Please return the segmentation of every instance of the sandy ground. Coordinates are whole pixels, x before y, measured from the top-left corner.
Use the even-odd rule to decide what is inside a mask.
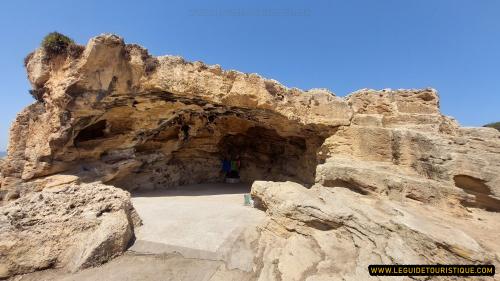
[[[243,194],[250,192],[250,186],[242,184],[200,184],[179,187],[178,189],[135,194],[132,199],[133,204],[143,221],[143,226],[136,230],[136,242],[129,250],[139,253],[149,253],[160,254],[177,252],[186,257],[220,260],[244,229],[249,227],[258,225],[264,217],[263,212],[248,206],[244,206]]]
[[[188,259],[178,255],[140,255],[127,253],[99,267],[88,269],[72,274],[56,269],[42,271],[22,276],[18,276],[12,279],[16,281],[93,281],[97,280],[102,281],[208,281],[218,281],[233,280],[244,281],[253,280],[252,274],[237,270],[227,270],[223,262],[197,259]]]
[[[87,269],[72,274],[56,269],[47,270],[13,278],[17,281],[77,281],[92,280],[115,281],[157,281],[174,280],[199,281],[236,280],[240,281],[253,280],[251,273],[252,255],[235,249],[240,247],[242,232],[251,232],[266,218],[263,212],[243,204],[243,194],[250,192],[250,186],[241,184],[201,184],[178,187],[174,189],[133,194],[132,201],[144,224],[136,230],[136,240],[127,253],[99,267]],[[226,262],[229,255],[238,262]]]

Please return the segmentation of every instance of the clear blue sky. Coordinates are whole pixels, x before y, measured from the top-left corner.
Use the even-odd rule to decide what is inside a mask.
[[[17,112],[33,101],[28,93],[29,86],[22,64],[24,56],[37,47],[45,34],[52,31],[62,32],[84,45],[90,37],[106,32],[118,33],[129,43],[138,43],[146,47],[155,55],[171,54],[180,55],[189,60],[198,60],[245,72],[255,72],[280,81],[287,86],[305,89],[316,87],[328,88],[340,96],[361,88],[409,88],[434,87],[440,92],[442,112],[457,118],[460,123],[467,126],[477,126],[500,120],[500,0],[352,0],[334,1],[330,0],[300,1],[217,1],[91,1],[17,1],[1,1],[0,8],[0,93],[2,118],[0,124],[0,150],[4,150],[7,143],[8,129]]]

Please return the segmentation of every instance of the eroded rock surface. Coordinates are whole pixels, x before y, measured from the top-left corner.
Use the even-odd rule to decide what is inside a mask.
[[[4,202],[14,201],[1,208],[0,235],[19,238],[3,240],[0,270],[3,276],[59,265],[74,269],[95,265],[123,251],[133,232],[132,213],[127,195],[118,189],[84,182],[100,181],[127,190],[163,188],[193,183],[221,181],[224,176],[220,168],[221,160],[239,158],[241,162],[241,180],[254,183],[251,194],[272,219],[260,228],[258,239],[251,243],[255,254],[254,275],[261,280],[362,280],[367,278],[366,265],[373,263],[492,263],[498,265],[500,252],[496,236],[500,222],[500,132],[492,128],[463,128],[452,118],[440,114],[438,93],[433,89],[379,90],[362,89],[342,99],[325,89],[300,90],[288,88],[273,80],[205,64],[171,56],[153,57],[141,46],[126,43],[116,35],[101,35],[91,39],[79,58],[62,55],[46,60],[43,48],[36,50],[27,63],[28,76],[38,101],[19,113],[11,128],[8,156],[2,164],[0,194]],[[37,207],[55,218],[48,221],[29,210]],[[87,217],[87,207],[107,210],[100,215]],[[47,241],[47,247],[38,248],[29,241]],[[75,211],[68,211],[69,201],[77,203]],[[60,230],[43,236],[49,227]],[[70,247],[79,255],[66,253]],[[89,200],[104,196],[103,201]],[[22,217],[11,217],[19,211]],[[37,249],[42,252],[29,257]]]
[[[43,55],[43,49],[37,50],[27,65],[30,80],[35,90],[43,92],[42,102],[31,105],[20,114],[12,126],[8,160],[3,169],[5,186],[56,173],[75,174],[85,180],[100,180],[128,189],[164,187],[206,181],[217,181],[221,179],[219,164],[222,158],[234,158],[237,154],[247,167],[242,170],[242,178],[248,182],[257,179],[280,180],[294,180],[311,184],[314,180],[317,150],[335,127],[349,124],[353,112],[346,101],[325,90],[316,89],[305,92],[295,89],[288,89],[275,81],[265,79],[255,74],[246,74],[235,71],[224,71],[218,66],[208,66],[199,62],[187,62],[179,57],[168,56],[153,58],[143,48],[136,45],[126,45],[121,38],[113,35],[104,35],[91,39],[79,59],[58,57],[48,62],[38,58]]]
[[[130,196],[127,192],[114,187],[96,183],[91,184],[68,184],[55,187],[49,187],[40,192],[28,194],[0,208],[0,278],[52,267],[62,267],[69,271],[73,271],[100,264],[122,253],[128,246],[134,236],[133,228],[140,223],[130,202]]]
[[[496,231],[500,226],[497,214],[478,210],[459,216],[435,206],[422,204],[416,201],[399,202],[360,194],[340,186],[327,187],[320,185],[316,185],[309,189],[292,182],[275,183],[256,181],[252,187],[252,194],[271,217],[271,221],[261,229],[261,234],[258,244],[258,264],[259,280],[371,280],[367,270],[369,264],[472,264],[476,263],[499,264],[499,248]]]

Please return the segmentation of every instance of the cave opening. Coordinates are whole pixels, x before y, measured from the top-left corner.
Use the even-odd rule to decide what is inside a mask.
[[[295,129],[286,131],[282,128],[232,115],[214,117],[204,115],[180,118],[174,125],[165,128],[135,148],[136,158],[141,159],[142,165],[118,184],[114,184],[132,191],[132,202],[139,215],[143,220],[143,226],[137,230],[136,242],[131,249],[137,252],[163,251],[167,253],[174,251],[187,255],[202,251],[204,256],[220,255],[219,251],[236,233],[241,234],[244,228],[257,226],[265,220],[264,212],[256,208],[248,208],[251,203],[248,194],[254,181],[258,180],[279,181],[293,181],[308,185],[314,183],[317,151],[325,139],[319,134]],[[227,181],[228,177],[234,180],[235,174],[229,175],[223,168],[224,160],[238,160],[240,165],[237,170],[238,182]],[[281,126],[290,128],[286,123]],[[169,245],[162,249],[161,245]]]
[[[303,183],[311,183],[314,179],[314,171],[309,167],[304,164],[307,151],[306,139],[297,136],[281,137],[275,130],[257,126],[249,128],[247,131],[241,133],[225,135],[219,142],[217,146],[220,159],[237,160],[239,165],[238,170],[238,175],[242,182],[250,183],[256,180],[262,180],[279,181],[292,180],[299,181]]]
[[[122,188],[132,191],[169,188],[201,183],[226,183],[228,178],[237,178],[240,183],[249,185],[257,180],[280,181],[294,181],[310,187],[314,182],[318,150],[325,138],[313,130],[309,130],[298,125],[285,123],[283,118],[263,116],[264,121],[239,114],[215,114],[204,112],[200,114],[191,113],[180,116],[133,147],[133,159],[138,164],[127,166],[125,171],[120,172],[122,176],[117,177],[110,182]],[[238,161],[237,174],[231,173],[224,169],[224,161]],[[111,121],[110,127],[114,127]]]
[[[97,122],[86,127],[79,132],[75,138],[74,142],[75,144],[76,145],[80,143],[93,140],[97,140],[103,138],[105,135],[105,130],[107,125],[107,121],[105,120],[101,120]]]
[[[453,178],[455,185],[474,197],[474,200],[463,200],[462,203],[465,206],[470,207],[481,208],[489,211],[496,212],[500,212],[500,200],[497,199],[491,196],[492,194],[490,189],[483,180],[467,175],[455,175]]]
[[[133,251],[174,251],[186,254],[198,253],[220,255],[218,251],[235,233],[250,225],[258,225],[265,218],[263,212],[255,208],[249,208],[246,202],[252,183],[257,180],[278,181],[292,181],[308,186],[314,184],[316,167],[318,163],[317,154],[326,137],[331,134],[330,128],[306,125],[271,111],[211,105],[195,106],[169,102],[151,109],[140,103],[134,106],[111,109],[101,116],[91,116],[90,120],[102,120],[91,125],[85,124],[76,137],[77,153],[65,154],[69,157],[74,156],[75,171],[83,181],[100,181],[130,191],[132,196],[132,204],[144,223],[137,231]],[[224,170],[224,160],[238,160],[237,183],[227,183],[228,172]]]
[[[131,191],[176,188],[192,184],[209,183],[225,183],[228,176],[228,170],[224,168],[224,161],[238,161],[237,173],[229,176],[237,178],[240,183],[250,185],[256,180],[275,181],[292,181],[308,186],[314,185],[316,166],[322,161],[318,157],[318,152],[326,139],[337,128],[308,122],[286,116],[270,109],[236,107],[206,102],[200,99],[180,97],[167,93],[148,93],[148,99],[140,96],[133,100],[126,100],[115,106],[106,109],[105,114],[88,116],[80,119],[86,121],[76,125],[77,130],[73,142],[74,146],[68,146],[67,151],[55,160],[71,162],[71,170],[86,182],[98,180]]]

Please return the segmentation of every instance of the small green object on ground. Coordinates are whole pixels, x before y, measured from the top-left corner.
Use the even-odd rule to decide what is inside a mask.
[[[251,198],[250,194],[244,194],[244,205],[246,206],[250,206],[251,204]]]

